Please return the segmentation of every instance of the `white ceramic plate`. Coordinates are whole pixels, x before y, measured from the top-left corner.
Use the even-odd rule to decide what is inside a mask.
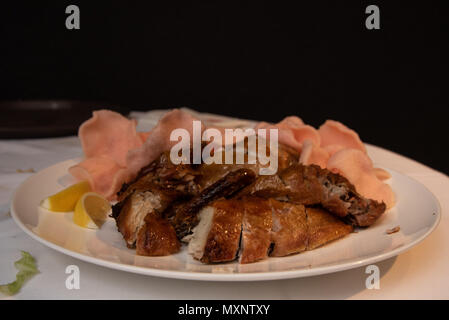
[[[67,185],[67,169],[78,161],[70,160],[57,164],[39,172],[28,179],[16,190],[11,206],[11,213],[17,224],[30,236],[49,247],[66,254],[85,261],[110,268],[147,275],[172,278],[218,281],[247,281],[281,279],[310,276],[340,271],[374,263],[397,255],[413,247],[429,235],[437,226],[441,216],[439,202],[425,187],[416,181],[397,172],[387,169],[392,175],[391,184],[397,198],[397,205],[385,214],[371,227],[349,235],[342,239],[317,249],[288,257],[272,258],[253,264],[241,265],[235,262],[226,264],[208,265],[201,264],[188,255],[185,246],[180,253],[165,257],[147,257],[137,256],[133,250],[127,248],[121,235],[116,228],[115,222],[112,218],[99,230],[91,230],[80,228],[72,222],[72,213],[56,213],[43,210],[38,206],[41,199],[60,190]],[[400,225],[400,232],[387,235],[386,230]]]

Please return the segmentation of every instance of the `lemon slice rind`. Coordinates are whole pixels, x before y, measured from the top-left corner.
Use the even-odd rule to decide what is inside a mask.
[[[88,192],[83,195],[78,201],[75,207],[73,218],[73,221],[79,226],[84,228],[93,229],[99,229],[106,222],[111,211],[111,205],[104,197],[97,193],[93,192]]]

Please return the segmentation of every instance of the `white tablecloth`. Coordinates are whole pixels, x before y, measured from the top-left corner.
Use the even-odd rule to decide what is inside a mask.
[[[145,276],[113,270],[84,262],[55,251],[33,240],[16,226],[9,213],[10,200],[14,190],[18,185],[33,173],[22,173],[16,171],[32,169],[36,172],[55,163],[83,155],[77,137],[28,140],[0,140],[0,283],[6,283],[15,279],[16,270],[12,263],[20,258],[20,250],[28,251],[36,258],[41,272],[29,281],[17,295],[5,299],[449,299],[449,219],[445,213],[449,211],[449,181],[448,177],[434,170],[390,152],[377,148],[370,148],[370,155],[377,164],[399,171],[418,180],[434,193],[440,202],[443,214],[438,228],[423,242],[400,256],[378,263],[381,277],[379,290],[368,290],[365,286],[365,267],[319,276],[286,280],[254,282],[208,282],[168,279]],[[68,275],[65,272],[67,265],[76,264],[80,270],[80,290],[68,290],[64,284]]]

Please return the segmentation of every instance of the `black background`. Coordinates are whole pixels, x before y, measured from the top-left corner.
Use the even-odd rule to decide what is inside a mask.
[[[388,310],[388,315],[394,318],[401,318],[416,314],[423,310],[446,310],[447,301],[425,300],[426,301],[394,300],[384,301],[378,300],[350,301],[332,300],[243,300],[140,300],[108,300],[31,300],[25,301],[24,300],[0,300],[2,311],[9,310],[16,312],[20,310],[21,315],[36,317],[36,310],[56,307],[70,310],[70,314],[76,317],[85,317],[87,306],[89,310],[89,314],[105,318],[105,316],[125,318],[129,317],[130,310],[151,310],[151,314],[163,314],[165,319],[250,319],[279,319],[298,314],[298,310],[303,314],[311,314],[319,310],[320,314],[327,315],[326,310],[339,310],[343,308],[358,308],[369,311],[370,315],[381,318],[385,316],[385,310]],[[239,305],[253,304],[258,305],[270,305],[268,315],[229,315],[213,314],[208,318],[203,315],[178,315],[179,308],[186,305],[197,307],[212,307],[219,310],[224,305],[229,306],[230,304]],[[57,319],[56,313],[49,313],[47,317]]]
[[[447,1],[387,1],[297,1],[295,6],[277,2],[184,1],[179,3],[169,2],[154,4],[150,1],[73,1],[16,1],[0,6],[0,61],[1,99],[68,99],[101,100],[135,109],[168,108],[186,106],[198,110],[273,122],[292,114],[299,115],[306,122],[317,126],[329,118],[339,120],[357,131],[363,140],[403,154],[449,174],[448,143],[449,111],[448,60],[448,34],[449,8]],[[81,12],[81,30],[65,29],[65,7],[70,4],[78,5]],[[367,30],[365,26],[365,9],[371,3],[380,7],[381,30]]]

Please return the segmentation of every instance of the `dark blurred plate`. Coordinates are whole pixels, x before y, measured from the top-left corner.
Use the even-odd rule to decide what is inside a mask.
[[[105,102],[66,100],[25,100],[23,101],[0,101],[0,138],[37,138],[76,135],[80,124],[91,117],[94,110],[103,109],[105,108],[119,112],[125,115],[130,111],[122,107],[112,106]]]

